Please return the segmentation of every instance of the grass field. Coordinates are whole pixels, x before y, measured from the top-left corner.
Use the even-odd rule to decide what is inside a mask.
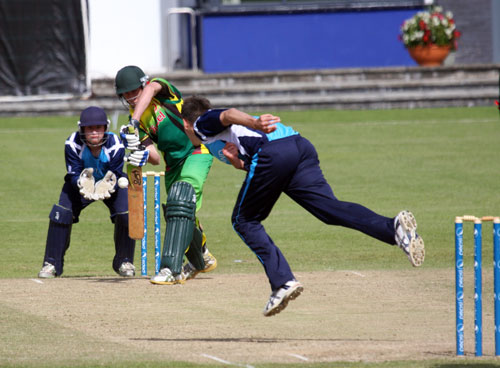
[[[283,122],[291,125],[316,146],[324,173],[338,199],[359,203],[383,215],[394,217],[401,209],[410,209],[418,219],[419,232],[426,242],[426,259],[422,272],[452,272],[454,263],[453,220],[456,215],[500,215],[500,167],[498,160],[500,149],[500,120],[497,111],[493,108],[465,108],[375,111],[345,111],[323,110],[279,113]],[[35,278],[42,264],[50,208],[57,202],[65,173],[64,156],[64,141],[75,128],[78,117],[0,118],[0,162],[4,170],[0,178],[0,280]],[[400,272],[409,269],[409,264],[400,251],[348,229],[325,226],[288,198],[283,196],[264,225],[297,273],[320,272],[324,274],[346,270],[365,272]],[[207,233],[209,248],[217,257],[219,266],[212,276],[212,282],[217,282],[217,275],[263,275],[262,268],[253,255],[232,230],[230,222],[231,211],[244,174],[215,161],[205,187],[203,207],[199,214]],[[114,254],[113,229],[106,206],[96,202],[82,213],[79,224],[73,227],[71,247],[67,253],[63,278],[116,277],[110,265]],[[40,331],[32,331],[22,318],[13,318],[15,311],[0,298],[0,309],[4,308],[0,330],[0,366],[41,366],[40,357],[17,359],[6,351],[24,341],[22,348],[30,350],[29,341],[19,337],[25,334],[39,335]],[[451,355],[424,359],[400,361],[389,356],[382,362],[323,362],[316,360],[307,363],[308,367],[441,367],[464,366],[491,367],[500,363],[489,354],[489,358],[458,360]],[[47,366],[124,366],[124,360],[89,348],[86,354],[103,357],[92,362],[82,353],[79,359],[59,361],[56,353],[48,356]],[[174,363],[160,360],[139,359],[128,363],[128,367],[177,367],[212,366],[191,361]],[[489,223],[484,230],[483,272],[490,272],[492,246]],[[466,246],[466,268],[472,265],[472,228],[467,228],[465,236]],[[252,365],[256,367],[277,366],[271,361]],[[51,321],[37,320],[37,326],[50,325]],[[454,280],[442,280],[451,291]],[[454,313],[453,300],[449,300],[450,312]],[[287,363],[287,367],[301,366],[306,363],[296,364]],[[0,285],[0,296],[6,292]],[[136,260],[140,259],[137,245]],[[492,302],[485,297],[484,304]],[[147,165],[146,170],[156,169]]]

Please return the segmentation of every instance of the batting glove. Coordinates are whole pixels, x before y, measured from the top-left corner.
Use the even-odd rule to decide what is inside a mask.
[[[139,148],[140,142],[138,137],[135,133],[131,133],[129,129],[130,125],[123,125],[120,129],[120,137],[122,142],[125,147],[126,148],[132,151],[140,149]]]
[[[80,190],[80,194],[86,199],[89,200],[93,200],[94,190],[94,186],[95,180],[93,176],[93,168],[85,168],[81,173],[79,178],[77,182],[77,184]]]
[[[134,166],[141,167],[145,165],[147,163],[149,155],[149,151],[147,150],[137,150],[126,156],[124,160]]]
[[[106,199],[111,197],[111,194],[115,192],[115,187],[117,180],[116,176],[112,171],[107,171],[103,179],[99,180],[95,185],[94,194],[93,196],[95,200],[101,200]]]

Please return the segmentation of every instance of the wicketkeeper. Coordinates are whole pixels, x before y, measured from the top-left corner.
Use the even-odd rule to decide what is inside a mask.
[[[67,171],[58,204],[54,205],[49,215],[50,219],[43,266],[38,275],[41,278],[51,278],[62,275],[63,271],[65,253],[69,247],[72,225],[78,222],[81,211],[94,201],[103,201],[109,210],[114,229],[115,254],[112,264],[113,270],[121,276],[130,277],[135,275],[134,259],[135,241],[128,236],[128,206],[127,189],[118,187],[117,182],[119,178],[126,177],[123,171],[125,149],[117,135],[108,131],[109,121],[103,109],[95,106],[91,106],[82,111],[78,124],[79,130],[71,134],[65,142],[65,159]]]
[[[354,229],[388,244],[397,245],[404,251],[413,266],[420,266],[425,258],[424,241],[416,232],[417,225],[414,216],[409,211],[402,211],[394,218],[382,216],[359,204],[341,201],[337,199],[322,173],[315,147],[291,127],[281,124],[279,117],[267,113],[256,118],[234,108],[213,110],[208,100],[202,97],[195,96],[185,99],[182,114],[186,131],[194,144],[204,143],[216,158],[248,172],[240,191],[232,215],[232,223],[235,230],[248,247],[254,252],[263,265],[271,287],[272,293],[262,313],[266,316],[275,315],[285,308],[290,300],[295,299],[303,291],[303,286],[295,278],[284,256],[262,226],[262,221],[267,218],[280,195],[284,193],[324,223],[332,225],[338,225]]]

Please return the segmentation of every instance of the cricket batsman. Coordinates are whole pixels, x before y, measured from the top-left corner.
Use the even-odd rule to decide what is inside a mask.
[[[146,161],[154,165],[159,165],[163,160],[165,164],[165,186],[167,193],[167,199],[164,214],[167,225],[164,239],[159,273],[151,278],[151,283],[166,285],[181,283],[196,276],[200,272],[210,272],[216,268],[217,260],[209,251],[206,244],[206,237],[196,214],[202,208],[203,188],[212,164],[213,158],[203,145],[194,146],[185,133],[183,123],[180,115],[183,102],[181,94],[174,85],[162,78],[151,79],[137,66],[129,65],[119,70],[115,78],[115,87],[117,96],[129,110],[130,116],[129,126],[138,126],[138,134],[127,134],[129,127],[123,126],[121,135],[124,145],[134,153],[143,152]],[[141,166],[147,162],[129,161],[137,166]],[[145,147],[141,150],[136,150],[137,147]],[[188,261],[184,264],[184,255]]]

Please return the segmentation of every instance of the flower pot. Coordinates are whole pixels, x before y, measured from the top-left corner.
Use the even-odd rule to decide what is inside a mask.
[[[433,45],[419,46],[421,45],[408,48],[409,55],[421,66],[440,66],[449,54],[451,47],[449,46],[440,46],[432,44]]]

